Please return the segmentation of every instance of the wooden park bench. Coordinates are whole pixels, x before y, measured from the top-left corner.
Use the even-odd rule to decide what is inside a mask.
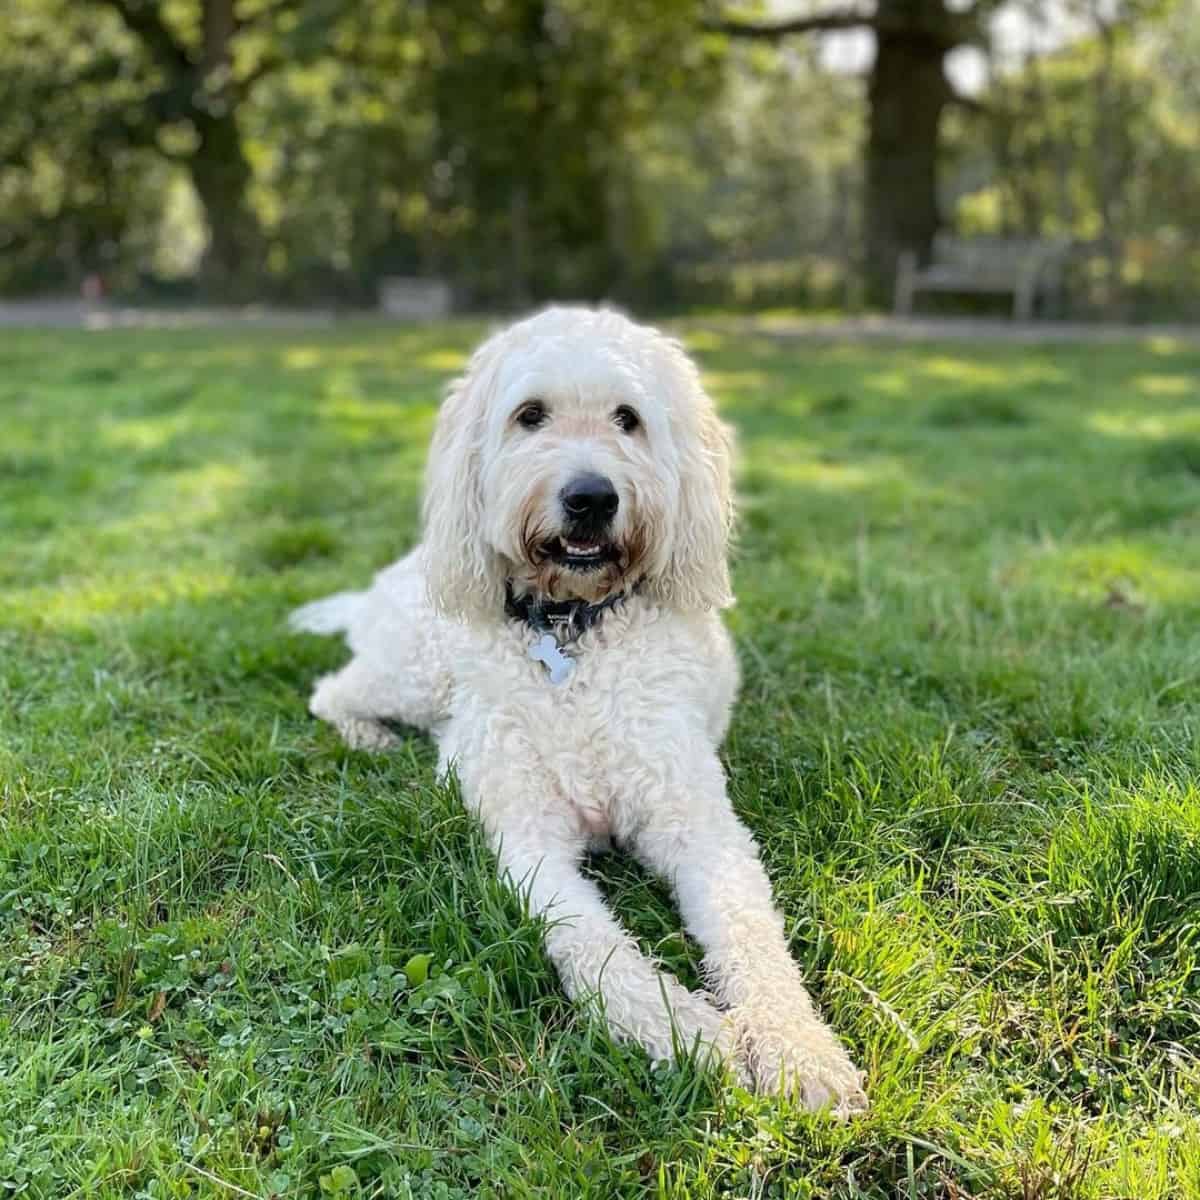
[[[1024,321],[1032,319],[1038,295],[1057,299],[1061,292],[1063,263],[1068,247],[1065,242],[1007,238],[963,239],[938,234],[934,242],[932,262],[919,267],[916,255],[909,250],[902,254],[898,266],[895,295],[896,315],[911,315],[916,294],[920,292],[1002,295],[1013,295],[1013,318]]]

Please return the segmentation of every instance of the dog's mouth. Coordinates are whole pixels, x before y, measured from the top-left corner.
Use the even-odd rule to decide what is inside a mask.
[[[542,544],[541,553],[546,560],[576,571],[588,571],[595,570],[619,560],[620,554],[618,546],[613,542],[580,538],[555,537]]]

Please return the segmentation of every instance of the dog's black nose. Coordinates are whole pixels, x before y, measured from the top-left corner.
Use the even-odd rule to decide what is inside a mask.
[[[618,509],[619,501],[617,492],[609,479],[598,474],[588,473],[576,477],[565,486],[559,496],[566,513],[573,522],[600,524],[610,522]]]

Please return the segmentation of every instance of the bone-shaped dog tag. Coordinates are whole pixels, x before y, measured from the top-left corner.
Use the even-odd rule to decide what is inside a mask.
[[[548,669],[550,683],[554,685],[562,684],[571,676],[575,665],[574,660],[563,654],[553,635],[548,633],[543,635],[529,647],[529,657],[540,662]]]

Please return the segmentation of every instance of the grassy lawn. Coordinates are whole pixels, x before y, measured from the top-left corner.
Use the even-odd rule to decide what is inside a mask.
[[[349,751],[304,712],[310,680],[343,660],[340,645],[284,630],[291,605],[366,578],[413,541],[423,454],[439,392],[480,331],[464,324],[417,331],[12,333],[0,341],[0,1194],[46,1197],[318,1196],[507,1197],[1200,1197],[1200,709],[1200,352],[1169,344],[1060,348],[797,345],[697,331],[690,341],[741,441],[743,514],[734,627],[745,671],[744,694],[726,751],[735,805],[757,834],[812,988],[870,1076],[871,1116],[840,1127],[616,1046],[564,1000],[533,926],[493,878],[487,852],[419,739],[384,759]],[[698,960],[662,890],[612,857],[592,869],[641,941],[690,981]]]

